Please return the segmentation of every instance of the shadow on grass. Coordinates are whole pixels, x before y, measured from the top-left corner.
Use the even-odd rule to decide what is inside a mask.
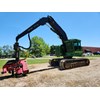
[[[0,79],[1,80],[12,78],[12,75],[9,75],[5,76],[1,76]]]
[[[33,73],[40,72],[48,70],[54,69],[56,68],[51,67],[53,68],[48,68],[42,69],[31,71],[27,74],[29,74]]]
[[[12,78],[19,78],[27,76],[28,75],[20,75],[16,77],[16,74],[15,76],[9,75],[5,76],[0,76],[0,80],[2,80]],[[30,71],[28,74],[39,72],[46,71],[47,70],[56,69],[52,67],[49,68],[40,69],[38,70]]]

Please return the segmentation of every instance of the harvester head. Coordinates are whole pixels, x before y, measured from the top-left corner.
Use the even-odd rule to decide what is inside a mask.
[[[17,75],[26,75],[29,71],[27,67],[27,63],[26,63],[25,59],[22,59],[18,61],[14,60],[11,60],[7,61],[7,62],[3,67],[2,69],[4,70],[1,72],[2,74],[7,73],[7,72],[12,74],[12,76]]]

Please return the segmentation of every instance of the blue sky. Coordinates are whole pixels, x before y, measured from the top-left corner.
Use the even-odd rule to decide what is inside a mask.
[[[30,26],[40,19],[40,18],[45,17],[48,15],[52,16],[56,21],[63,29],[66,33],[69,39],[75,39],[73,38],[80,39],[82,43],[82,46],[87,46],[100,47],[100,42],[99,44],[100,36],[100,13],[96,12],[1,12],[0,15],[0,38],[1,36],[0,42],[0,46],[7,45],[11,45],[12,47],[15,42],[15,40],[16,36],[22,32]],[[61,44],[61,41],[57,35],[51,31],[47,25],[43,25],[45,26],[41,26],[35,30],[31,32],[31,38],[34,36],[38,36],[43,38],[47,44],[52,45],[57,45]],[[27,35],[25,36],[19,40],[20,45],[27,47],[29,43],[27,36]]]

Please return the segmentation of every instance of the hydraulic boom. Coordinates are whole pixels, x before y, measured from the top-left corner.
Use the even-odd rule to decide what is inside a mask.
[[[24,75],[26,74],[30,71],[28,70],[26,61],[24,59],[20,59],[20,48],[22,48],[27,49],[24,47],[19,45],[18,41],[24,36],[28,34],[28,39],[29,37],[30,43],[30,45],[28,49],[30,49],[31,45],[30,35],[29,33],[31,32],[40,26],[42,26],[46,24],[48,24],[52,27],[50,29],[55,33],[58,35],[62,42],[62,45],[58,46],[55,46],[56,50],[55,54],[56,53],[58,55],[63,56],[63,58],[51,59],[49,62],[50,65],[53,66],[59,66],[59,69],[63,70],[64,69],[79,67],[84,66],[90,65],[88,64],[90,63],[88,59],[84,58],[71,58],[74,56],[80,56],[82,55],[81,40],[75,39],[68,39],[68,38],[65,32],[57,23],[51,16],[46,16],[48,17],[44,17],[40,19],[35,23],[28,28],[17,36],[16,39],[16,41],[14,45],[15,55],[15,60],[11,60],[6,63],[3,67],[3,72],[1,73],[5,73],[8,72],[13,74],[11,75],[20,74]]]

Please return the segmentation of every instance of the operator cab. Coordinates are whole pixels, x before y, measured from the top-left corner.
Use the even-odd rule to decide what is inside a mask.
[[[77,50],[81,50],[81,40],[75,39],[74,41],[73,39],[74,45],[75,52]]]
[[[82,55],[82,51],[81,44],[81,40],[75,39],[70,39],[67,41],[65,41],[66,48],[67,50],[66,55],[67,57],[80,56]]]
[[[64,58],[72,58],[74,56],[81,56],[82,54],[81,40],[77,39],[70,39],[64,42],[65,46],[63,45],[59,46],[55,46],[55,55],[58,56],[63,56],[64,54]],[[64,48],[66,48],[66,52],[62,52],[64,51]]]

